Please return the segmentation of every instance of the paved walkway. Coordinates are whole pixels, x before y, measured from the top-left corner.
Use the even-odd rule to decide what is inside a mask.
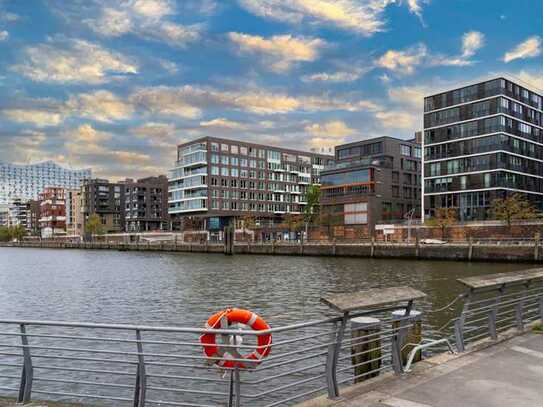
[[[414,372],[401,377],[391,375],[385,379],[358,385],[344,391],[341,400],[333,402],[324,399],[314,400],[315,404],[307,404],[313,406],[357,407],[543,407],[543,335],[530,333],[482,350],[458,356],[450,356],[444,355],[426,362],[421,362]]]

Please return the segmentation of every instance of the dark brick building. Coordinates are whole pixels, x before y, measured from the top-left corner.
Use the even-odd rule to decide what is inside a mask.
[[[118,233],[124,231],[124,218],[123,214],[125,205],[123,190],[123,185],[119,183],[112,183],[104,179],[90,179],[83,181],[80,195],[81,203],[80,207],[81,213],[81,234],[85,234],[85,227],[89,217],[93,214],[99,215],[101,219],[104,233]]]
[[[125,231],[130,232],[137,232],[167,230],[169,227],[168,202],[168,180],[166,176],[162,175],[157,177],[151,177],[140,179],[136,181],[129,179],[121,183],[124,191],[124,213]]]
[[[321,214],[322,222],[337,225],[353,226],[357,225],[365,227],[371,232],[377,223],[391,223],[404,220],[406,215],[410,213],[415,217],[420,215],[420,177],[421,167],[420,163],[421,149],[420,144],[415,140],[403,140],[390,137],[381,137],[342,145],[335,147],[335,164],[324,169],[321,173]]]

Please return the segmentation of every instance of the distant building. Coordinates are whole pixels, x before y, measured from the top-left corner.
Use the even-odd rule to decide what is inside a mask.
[[[253,216],[259,224],[281,222],[285,214],[301,214],[306,203],[305,198],[306,190],[311,183],[319,183],[319,174],[325,165],[333,162],[333,157],[319,154],[232,140],[210,137],[205,137],[178,146],[176,167],[169,172],[169,213],[176,222],[189,218],[200,220],[208,230],[220,230],[226,225],[244,216]]]
[[[79,235],[78,230],[77,223],[78,219],[79,221],[78,212],[80,213],[80,189],[66,189],[65,192],[66,221],[66,232],[68,236]]]
[[[40,226],[39,222],[40,218],[40,201],[36,200],[29,200],[26,204],[26,209],[27,215],[26,219],[27,223],[26,225],[27,233],[32,236],[40,236]]]
[[[44,162],[26,165],[20,164],[0,163],[0,203],[7,204],[15,199],[20,199],[24,201],[31,199],[36,200],[45,187],[79,188],[81,184],[81,180],[91,178],[91,169],[74,170],[63,167],[52,161],[46,161]]]
[[[8,225],[8,221],[9,209],[7,204],[0,203],[0,226],[5,227],[9,226]]]
[[[129,179],[123,182],[124,198],[125,202],[124,209],[125,231],[130,232],[137,232],[167,230],[169,227],[168,202],[168,180],[166,176],[162,175],[157,177],[151,177],[140,179],[136,181]]]
[[[11,201],[8,205],[8,210],[7,227],[23,226],[26,230],[27,224],[27,203],[21,199],[17,198]]]
[[[81,230],[84,234],[87,221],[91,215],[96,214],[101,218],[104,233],[118,233],[124,231],[124,218],[123,214],[125,205],[124,200],[123,185],[118,183],[112,183],[104,179],[91,179],[83,181],[80,194],[81,209]]]
[[[63,188],[53,187],[47,187],[40,195],[40,212],[39,225],[42,238],[49,238],[66,234],[66,210],[65,191]]]
[[[332,225],[346,225],[366,227],[371,232],[377,223],[389,223],[405,220],[406,215],[420,213],[420,200],[421,146],[414,140],[405,140],[389,137],[381,137],[342,145],[335,147],[335,164],[327,167],[321,172],[321,215],[324,222],[328,222]]]
[[[543,209],[543,96],[506,78],[499,78],[425,97],[424,114],[423,209],[426,217],[434,216],[439,208],[456,208],[460,220],[479,220],[492,218],[489,209],[493,200],[515,193],[521,193],[542,211]]]

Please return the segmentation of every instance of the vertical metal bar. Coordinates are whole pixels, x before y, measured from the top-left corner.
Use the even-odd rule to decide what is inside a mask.
[[[466,294],[463,306],[462,312],[459,318],[455,323],[455,335],[457,350],[459,352],[465,352],[464,326],[465,326],[466,315],[470,307],[470,303],[472,298],[472,289]]]
[[[229,391],[229,398],[227,406],[229,407],[233,407],[234,389],[234,371],[232,371],[230,372]]]
[[[392,322],[393,326],[392,347],[391,351],[392,355],[392,363],[395,374],[401,374],[403,370],[401,355],[401,348],[404,320],[403,318],[398,321],[398,326],[395,330],[394,326],[394,322]]]
[[[240,367],[236,366],[234,372],[234,377],[235,397],[235,407],[240,407],[241,403],[241,390],[240,373],[239,368]]]
[[[505,286],[501,286],[503,287],[500,287],[499,292],[494,302],[494,305],[489,312],[489,332],[490,336],[493,340],[497,340],[497,329],[496,324],[499,304],[501,300],[501,298],[505,290]]]
[[[134,401],[134,407],[145,407],[146,389],[146,373],[144,357],[143,352],[143,346],[142,342],[141,333],[139,329],[136,332],[138,359],[137,374],[135,390]]]
[[[337,397],[336,388],[333,378],[333,361],[335,350],[335,342],[337,335],[337,323],[334,322],[332,326],[332,331],[330,337],[330,345],[328,346],[328,350],[325,370],[328,389],[328,396],[331,400]]]
[[[539,308],[540,320],[543,324],[543,295],[539,300]]]
[[[335,391],[336,397],[339,397],[339,387],[337,381],[337,366],[342,344],[346,328],[346,325],[349,318],[348,311],[343,316],[337,335],[333,357],[332,364],[332,381]]]
[[[515,313],[517,328],[520,332],[524,330],[524,323],[523,319],[524,315],[524,310],[526,295],[531,283],[529,280],[524,286],[524,287],[521,293],[520,292],[521,297],[519,302],[516,306]]]
[[[26,333],[26,328],[24,324],[21,324],[20,327],[21,336],[21,340],[23,347],[23,367],[20,386],[19,391],[18,399],[18,403],[26,404],[31,402],[31,396],[33,377],[33,369],[30,350]]]

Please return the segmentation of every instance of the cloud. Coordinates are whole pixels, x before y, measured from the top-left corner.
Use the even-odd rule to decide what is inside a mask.
[[[363,68],[357,68],[350,70],[341,70],[334,72],[322,72],[303,76],[301,81],[308,82],[328,82],[332,83],[353,82],[361,78],[364,74],[368,72],[371,68],[361,69]]]
[[[288,1],[280,0],[239,0],[240,5],[252,13],[261,17],[285,22],[298,24],[306,20],[311,23],[328,24],[366,36],[370,36],[375,33],[384,30],[385,23],[383,17],[384,11],[388,5],[393,4],[395,0],[292,0]]]
[[[510,62],[517,59],[524,59],[538,57],[541,53],[541,46],[542,42],[541,37],[536,35],[529,38],[523,42],[519,44],[512,50],[508,52],[504,55],[503,60],[506,64]]]
[[[311,147],[321,148],[324,147],[331,147],[345,142],[346,137],[355,134],[356,130],[349,128],[343,121],[337,120],[321,123],[316,123],[305,126],[304,131],[312,136],[310,140],[306,143]]]
[[[232,32],[228,34],[229,39],[238,46],[241,52],[259,54],[263,56],[263,62],[274,71],[279,72],[284,72],[289,70],[295,63],[302,62],[310,62],[316,60],[319,56],[319,49],[326,45],[323,40],[314,38],[294,37],[290,35],[279,35],[266,38],[259,36]]]
[[[216,118],[214,119],[200,122],[200,126],[203,127],[224,128],[225,129],[234,129],[238,130],[247,129],[247,125],[243,123],[238,122],[234,121],[224,118]]]
[[[39,82],[77,83],[100,84],[129,75],[138,73],[138,67],[122,55],[103,48],[99,45],[83,40],[62,40],[28,47],[23,50],[23,62],[12,67],[12,70],[33,80]]]
[[[79,117],[89,118],[97,121],[106,122],[113,122],[119,120],[124,120],[130,118],[133,113],[133,107],[110,92],[104,90],[100,90],[90,93],[85,93],[70,97],[66,105],[67,108]]]
[[[9,37],[9,33],[7,31],[3,30],[4,31],[0,31],[0,41],[6,41]]]
[[[480,32],[475,31],[471,31],[464,34],[462,38],[462,58],[469,58],[475,55],[478,50],[484,46],[485,40],[484,34]]]
[[[377,112],[375,116],[379,121],[380,125],[386,128],[398,129],[407,130],[412,130],[416,128],[418,124],[418,120],[416,116],[410,112],[402,111],[395,111],[390,110],[386,111]]]
[[[533,72],[523,70],[514,75],[515,76],[532,88],[536,88],[533,90],[539,91],[539,93],[543,93],[543,71]]]
[[[176,129],[175,125],[169,123],[149,122],[133,129],[132,128],[132,133],[134,133],[137,137],[145,139],[162,140],[168,139],[175,135]]]
[[[58,126],[63,120],[61,113],[50,112],[43,110],[21,109],[7,109],[3,111],[3,115],[8,119],[15,122],[22,123],[30,123],[38,127]]]
[[[263,115],[283,114],[298,111],[309,112],[343,110],[350,111],[377,110],[378,106],[373,102],[366,100],[349,100],[325,96],[304,96],[296,97],[283,93],[278,93],[256,88],[232,91],[215,89],[210,87],[203,87],[186,85],[181,87],[171,87],[163,86],[142,88],[138,90],[130,97],[130,101],[140,110],[151,113],[190,118],[196,118],[200,116],[203,109],[231,109]]]
[[[85,124],[80,126],[74,131],[67,133],[67,139],[71,142],[79,143],[94,144],[108,140],[112,139],[112,135],[108,133],[95,130],[90,124]]]
[[[14,13],[0,11],[0,21],[13,22],[15,22],[19,20],[20,18],[20,16]]]
[[[100,35],[107,37],[116,37],[131,33],[145,39],[163,42],[176,47],[184,47],[187,43],[199,40],[202,26],[198,25],[186,26],[169,20],[168,17],[176,14],[176,3],[169,0],[136,0],[117,3],[106,1],[98,1],[97,16],[83,20],[84,24]]]
[[[401,87],[394,87],[389,89],[388,93],[390,100],[397,104],[408,107],[412,108],[416,112],[422,112],[423,107],[424,103],[424,97],[432,94],[433,90],[430,86],[403,86]]]
[[[376,61],[377,66],[402,74],[410,74],[414,73],[416,67],[422,64],[428,53],[427,48],[424,44],[419,44],[404,50],[389,50]]]

